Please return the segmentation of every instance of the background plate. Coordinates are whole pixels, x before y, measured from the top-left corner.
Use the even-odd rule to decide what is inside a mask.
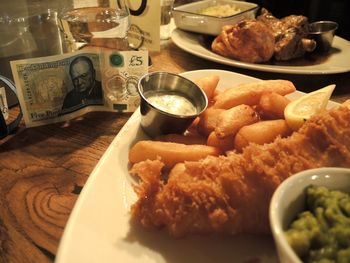
[[[312,62],[304,60],[298,60],[291,62],[287,62],[279,63],[279,65],[261,64],[245,63],[218,55],[210,50],[210,45],[211,41],[205,38],[203,35],[184,31],[177,28],[172,31],[171,39],[180,48],[187,52],[199,57],[222,64],[228,65],[241,68],[260,71],[280,73],[297,74],[330,74],[341,73],[350,71],[350,42],[342,38],[335,36],[330,54],[320,58],[316,59]]]
[[[132,188],[133,179],[128,172],[128,156],[129,148],[138,140],[147,138],[139,126],[140,116],[139,110],[137,110],[115,138],[89,177],[76,203],[69,219],[60,243],[55,263],[98,262],[108,263],[122,262],[163,263],[224,262],[246,262],[250,260],[259,259],[259,263],[270,262],[277,262],[272,236],[263,236],[245,235],[229,237],[192,236],[180,239],[171,238],[164,231],[154,230],[146,230],[130,223],[130,206],[137,200]],[[213,74],[220,76],[219,88],[230,87],[239,83],[245,83],[256,81],[256,78],[251,77],[231,72],[218,70],[201,70],[182,73],[186,77],[193,80]],[[300,96],[301,92],[295,92],[289,96],[293,98]]]

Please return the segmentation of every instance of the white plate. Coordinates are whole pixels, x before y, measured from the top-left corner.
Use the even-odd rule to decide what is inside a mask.
[[[299,65],[289,62],[282,65],[256,64],[242,62],[228,58],[226,58],[211,51],[208,47],[208,43],[204,43],[202,35],[188,32],[176,28],[172,32],[171,39],[177,46],[185,51],[202,58],[219,63],[246,69],[270,72],[294,74],[332,74],[346,72],[350,71],[350,42],[342,38],[335,36],[332,47],[332,51],[326,59],[320,59],[315,65]]]
[[[138,109],[115,138],[101,159],[88,179],[77,201],[69,219],[60,243],[55,263],[98,262],[124,262],[128,263],[133,262],[151,263],[158,262],[184,263],[203,262],[245,262],[250,259],[261,259],[260,263],[269,262],[277,262],[272,237],[263,236],[246,235],[231,237],[192,236],[181,239],[174,239],[170,237],[163,231],[151,231],[129,224],[130,214],[130,206],[135,202],[136,197],[131,185],[133,181],[128,172],[128,154],[130,146],[142,138],[146,138],[139,125],[140,119],[140,114]],[[219,88],[228,87],[241,83],[256,81],[256,78],[251,77],[231,72],[218,70],[199,70],[183,73],[183,75],[192,80],[213,74],[220,75]],[[291,98],[300,96],[301,92],[295,92]]]

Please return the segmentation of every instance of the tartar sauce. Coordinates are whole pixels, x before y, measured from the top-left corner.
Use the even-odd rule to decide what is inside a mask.
[[[155,107],[161,110],[172,114],[188,116],[193,115],[197,113],[197,110],[190,100],[180,95],[174,94],[156,94],[148,97],[147,98],[148,101]]]

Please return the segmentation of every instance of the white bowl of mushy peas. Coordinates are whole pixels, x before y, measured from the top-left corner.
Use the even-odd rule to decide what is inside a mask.
[[[276,190],[271,200],[269,214],[271,228],[279,258],[281,263],[320,262],[350,262],[350,169],[344,168],[328,167],[308,170],[293,175],[284,181]]]
[[[141,116],[141,126],[146,133],[151,137],[174,133],[182,133],[187,129],[197,116],[199,116],[207,107],[208,101],[204,91],[193,82],[186,78],[177,74],[166,72],[155,72],[147,74],[140,78],[138,85],[138,91],[141,98],[140,108]]]

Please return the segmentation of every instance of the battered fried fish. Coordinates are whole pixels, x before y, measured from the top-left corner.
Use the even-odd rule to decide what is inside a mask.
[[[131,172],[141,177],[141,184],[134,187],[139,198],[132,208],[132,217],[140,221],[145,227],[166,228],[172,236],[179,237],[189,234],[220,233],[230,234],[247,233],[253,233],[258,234],[269,233],[268,207],[272,194],[282,181],[293,174],[306,169],[329,166],[350,167],[350,110],[344,107],[339,108],[316,115],[304,124],[302,128],[287,138],[278,138],[273,143],[262,145],[250,145],[246,147],[242,154],[232,153],[227,156],[213,157],[208,157],[200,161],[181,163],[175,166],[170,173],[167,181],[161,179],[161,172],[163,165],[159,160],[142,162],[135,165]]]

